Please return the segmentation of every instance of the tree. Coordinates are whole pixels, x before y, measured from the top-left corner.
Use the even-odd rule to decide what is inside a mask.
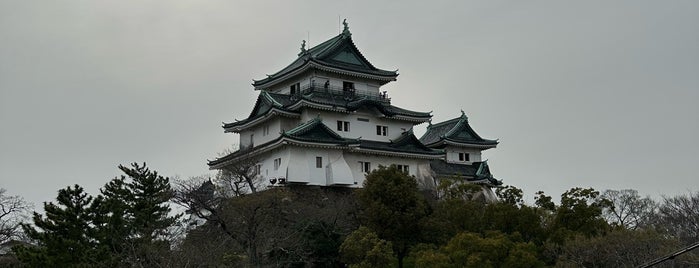
[[[262,184],[260,173],[259,159],[255,157],[248,157],[246,158],[240,158],[226,166],[225,168],[218,171],[216,175],[216,183],[220,188],[220,194],[229,197],[239,196],[249,193],[256,193]],[[235,152],[235,149],[226,149],[218,154],[220,158]],[[248,150],[253,148],[251,147],[240,150]]]
[[[99,240],[125,263],[153,266],[167,261],[165,254],[169,249],[168,230],[176,222],[179,215],[169,216],[171,210],[167,204],[173,195],[168,178],[158,175],[158,173],[147,168],[145,164],[132,163],[130,168],[122,165],[118,167],[125,175],[114,179],[105,185],[101,191],[101,195],[96,198],[93,207],[98,212],[95,222],[100,235]]]
[[[7,194],[6,189],[0,187],[0,245],[14,239],[18,240],[22,234],[20,224],[24,219],[25,221],[31,205],[19,196],[11,196]]]
[[[656,258],[664,255],[677,247],[678,244],[676,240],[667,238],[651,230],[632,230],[623,229],[612,231],[604,236],[590,237],[578,235],[566,241],[565,245],[561,248],[561,252],[557,261],[557,266],[566,267],[574,266],[585,267],[636,267]]]
[[[32,267],[65,267],[70,266],[74,267],[89,266],[98,263],[95,253],[94,229],[91,224],[93,216],[89,209],[92,199],[78,184],[74,186],[59,190],[58,195],[56,199],[57,203],[44,203],[45,217],[35,212],[33,218],[35,227],[28,224],[22,224],[25,233],[39,245],[35,247],[25,247],[21,246],[14,249],[19,260]]]
[[[496,231],[494,232],[488,232],[483,235],[475,233],[465,232],[456,235],[445,245],[438,250],[428,249],[424,249],[412,255],[416,257],[415,261],[419,266],[440,267],[543,267],[544,263],[536,257],[536,247],[534,244],[517,241],[519,239],[516,235],[511,237]]]
[[[427,203],[418,190],[416,179],[392,166],[388,167],[381,166],[367,175],[364,184],[364,188],[359,190],[358,198],[361,209],[362,221],[368,228],[377,233],[380,238],[391,242],[398,261],[398,266],[402,267],[404,258],[408,253],[411,246],[417,243],[421,232],[420,221],[429,214]]]
[[[377,234],[373,232],[367,227],[361,226],[347,237],[340,247],[341,256],[341,260],[346,263],[352,268],[387,267],[396,260],[394,260],[391,242],[379,238]]]
[[[608,222],[614,226],[617,226],[624,229],[634,230],[638,228],[647,227],[650,223],[650,219],[655,212],[656,204],[653,200],[648,197],[641,197],[636,190],[628,189],[622,190],[607,190],[602,193],[601,197],[611,202],[611,206],[604,209],[603,215]]]
[[[521,206],[523,203],[523,191],[517,187],[511,186],[507,186],[505,187],[501,187],[497,188],[495,192],[501,202],[515,206]]]
[[[675,197],[664,197],[658,208],[658,212],[654,221],[656,228],[679,239],[683,244],[690,244],[699,241],[699,192],[695,192],[690,194],[674,196]]]
[[[602,210],[612,205],[610,201],[599,197],[600,193],[592,188],[581,188],[577,187],[569,190],[561,195],[561,204],[557,209],[555,214],[553,226],[554,230],[563,233],[570,231],[582,234],[588,236],[592,236],[601,234],[607,229],[608,225],[602,217]],[[564,237],[560,237],[557,239],[564,239]]]

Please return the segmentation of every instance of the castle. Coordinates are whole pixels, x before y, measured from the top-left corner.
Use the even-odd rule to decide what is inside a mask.
[[[304,41],[297,59],[281,70],[260,80],[253,80],[254,89],[259,95],[250,115],[245,119],[223,125],[224,132],[240,134],[239,150],[208,162],[210,169],[233,169],[240,162],[253,163],[249,171],[252,176],[268,185],[288,185],[292,184],[326,186],[361,187],[367,173],[381,165],[386,166],[394,165],[400,170],[415,177],[422,187],[434,188],[442,178],[450,178],[482,185],[486,190],[503,183],[493,177],[486,161],[481,159],[481,151],[497,147],[498,141],[481,138],[471,127],[464,113],[448,121],[432,124],[430,112],[413,111],[394,106],[386,91],[381,91],[381,86],[396,80],[398,72],[378,69],[362,55],[355,45],[346,22],[344,22],[344,30],[338,35],[311,48],[306,49]],[[413,134],[413,126],[428,122],[427,132],[419,139]]]

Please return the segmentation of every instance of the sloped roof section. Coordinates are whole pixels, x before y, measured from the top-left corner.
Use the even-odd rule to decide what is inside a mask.
[[[358,139],[347,139],[342,137],[327,127],[318,116],[317,117],[309,121],[283,133],[282,136],[293,140],[318,143],[335,144],[345,145],[348,144],[359,144]]]
[[[282,94],[278,94],[262,91],[258,96],[258,98],[248,118],[229,123],[223,123],[223,128],[227,131],[254,122],[263,120],[265,116],[271,115],[274,112],[291,116],[298,116],[300,113],[286,109],[285,107],[292,103],[291,96]]]
[[[377,68],[365,58],[355,45],[351,37],[351,33],[347,30],[342,33],[330,39],[307,50],[303,48],[297,59],[281,70],[260,80],[254,80],[253,86],[257,89],[272,85],[276,82],[281,80],[288,75],[297,73],[312,67],[321,69],[329,67],[328,71],[337,70],[348,71],[342,73],[349,74],[355,73],[367,75],[380,80],[393,81],[398,76],[397,71],[390,71]]]
[[[403,132],[401,136],[389,142],[383,142],[367,140],[362,140],[359,147],[363,149],[377,150],[381,151],[394,152],[429,155],[440,156],[444,154],[444,152],[440,150],[435,150],[427,147],[421,143],[414,134],[412,130]]]
[[[498,144],[497,140],[484,139],[477,134],[468,123],[468,119],[463,111],[460,117],[436,124],[429,125],[425,134],[419,139],[422,143],[430,147],[441,147],[446,142],[464,145],[475,145],[486,148],[494,148]]]
[[[369,98],[365,96],[358,95],[336,94],[329,92],[318,92],[312,91],[300,94],[293,95],[272,93],[265,91],[261,91],[251,113],[248,118],[229,123],[224,123],[223,127],[226,132],[235,132],[263,121],[275,114],[279,114],[290,117],[298,117],[303,107],[311,107],[341,111],[355,111],[363,107],[374,108],[388,118],[393,118],[399,120],[407,120],[415,122],[427,122],[431,117],[430,112],[425,112],[413,111],[394,106],[387,102]]]
[[[453,163],[448,163],[442,160],[430,160],[430,166],[433,171],[439,177],[463,178],[470,182],[483,183],[493,186],[502,185],[502,181],[495,178],[490,172],[487,161],[479,162],[475,162],[469,165]]]

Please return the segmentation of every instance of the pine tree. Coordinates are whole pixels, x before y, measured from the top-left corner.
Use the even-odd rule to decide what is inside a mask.
[[[77,185],[59,190],[57,198],[57,205],[51,202],[44,203],[45,217],[35,212],[33,218],[36,228],[28,224],[23,224],[22,227],[27,235],[38,243],[38,247],[21,247],[14,249],[20,261],[32,267],[81,267],[92,266],[96,261],[94,235],[94,230],[91,225],[92,215],[89,208],[93,198],[86,193],[82,187]]]
[[[173,195],[168,178],[158,175],[157,171],[150,171],[145,164],[132,163],[131,168],[120,165],[119,169],[126,174],[114,179],[104,186],[95,202],[95,210],[99,212],[95,222],[98,227],[99,240],[115,261],[121,262],[121,264],[111,263],[112,266],[121,265],[131,266],[136,264],[150,266],[160,263],[164,260],[164,253],[169,250],[169,244],[166,237],[168,229],[176,222],[178,216],[169,216],[170,209],[167,203]]]

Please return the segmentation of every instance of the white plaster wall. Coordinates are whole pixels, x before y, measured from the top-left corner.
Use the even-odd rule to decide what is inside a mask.
[[[324,124],[341,136],[347,138],[361,138],[365,140],[370,140],[388,142],[392,139],[396,139],[405,131],[409,130],[414,124],[402,121],[393,120],[377,117],[373,111],[362,109],[356,112],[348,113],[341,113],[310,109],[304,109],[301,116],[301,121],[307,121],[320,116]],[[350,122],[350,132],[337,131],[337,120]],[[388,136],[376,135],[376,125],[388,126]],[[359,121],[359,118],[369,119],[369,122]]]
[[[361,171],[360,161],[365,162],[370,162],[372,170],[377,169],[381,165],[385,166],[396,165],[409,165],[409,174],[414,175],[420,184],[431,179],[428,171],[429,167],[429,160],[421,159],[405,158],[363,154],[351,152],[346,152],[344,157],[350,168],[352,175],[356,181],[358,186],[361,187],[365,179],[366,173]]]
[[[250,145],[250,135],[254,133],[254,145],[259,145],[270,141],[275,139],[279,137],[281,132],[296,127],[299,123],[298,119],[277,116],[276,118],[272,119],[241,132],[239,137],[240,141],[239,143],[242,149]],[[263,135],[264,131],[263,130],[265,126],[269,126],[269,131],[267,135]]]
[[[261,131],[260,133],[256,133],[255,129],[248,129],[239,133],[239,149],[243,149],[255,144],[257,144],[254,140],[259,136],[261,136]],[[251,144],[251,139],[250,137],[253,133],[253,144]]]
[[[478,162],[482,161],[481,158],[481,150],[475,149],[470,149],[452,146],[448,146],[445,148],[446,152],[446,158],[447,162],[454,163],[461,163],[470,164],[474,162]],[[469,155],[470,161],[459,161],[459,153],[468,153]]]
[[[263,182],[268,182],[270,178],[286,177],[286,172],[289,165],[289,160],[291,159],[289,150],[282,148],[259,156],[259,164],[261,164],[260,173]],[[277,170],[274,169],[274,159],[278,158],[282,159],[281,160],[281,164]]]
[[[345,161],[336,155],[341,151],[327,149],[303,147],[291,146],[285,146],[290,153],[291,161],[288,170],[288,182],[296,182],[307,183],[311,185],[328,185],[328,169],[340,174],[332,174],[331,177],[342,178],[348,177],[342,175],[343,171],[342,162]],[[322,167],[317,169],[316,165],[316,157],[322,157]]]
[[[317,71],[310,71],[303,74],[290,78],[268,90],[271,92],[286,94],[290,94],[290,86],[296,83],[300,83],[301,88],[307,88],[312,83],[317,86],[322,87],[326,81],[330,81],[330,87],[335,88],[342,88],[344,81],[353,82],[357,93],[379,94],[380,86],[378,82],[369,79],[365,79]]]
[[[314,148],[288,145],[281,148],[263,154],[258,157],[260,168],[259,178],[264,187],[269,185],[269,179],[283,177],[290,183],[304,183],[310,185],[318,185],[322,186],[339,185],[351,187],[362,187],[366,174],[361,169],[359,161],[371,163],[371,170],[377,169],[380,165],[387,166],[400,164],[409,166],[409,174],[415,176],[421,188],[426,189],[434,188],[429,166],[429,160],[361,154],[361,153],[332,149]],[[323,168],[316,168],[316,157],[323,157]],[[277,157],[281,159],[281,164],[277,170],[274,169],[274,161]]]

